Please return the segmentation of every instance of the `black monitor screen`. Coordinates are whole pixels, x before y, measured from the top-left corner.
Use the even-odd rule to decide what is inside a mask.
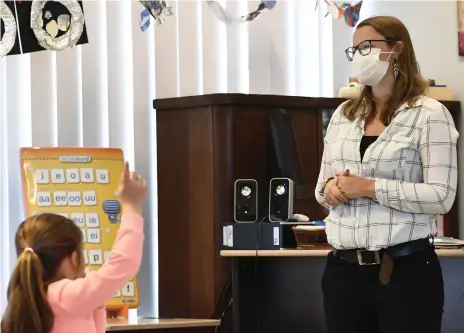
[[[307,185],[304,176],[301,158],[298,146],[295,128],[292,116],[286,110],[274,110],[269,117],[270,128],[279,175],[274,175],[277,177],[283,177],[292,179],[295,184],[296,192],[295,194],[297,198],[305,198],[307,195]]]

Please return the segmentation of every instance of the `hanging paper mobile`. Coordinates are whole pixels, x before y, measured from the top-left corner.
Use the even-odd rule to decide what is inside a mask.
[[[140,27],[142,31],[147,30],[150,25],[150,15],[153,17],[157,25],[161,25],[167,18],[173,15],[171,6],[169,6],[165,0],[149,0],[147,1],[139,0],[140,2],[145,8],[140,15]]]
[[[362,1],[335,1],[323,0],[327,5],[327,12],[325,16],[331,15],[333,18],[338,19],[344,18],[345,22],[351,27],[355,26],[359,20],[359,13],[362,5]],[[316,1],[316,10],[320,1],[321,0]]]
[[[84,17],[82,1],[72,0],[50,1],[37,1],[39,0],[27,1],[13,0],[11,1],[0,1],[0,56],[28,53],[45,50],[53,50],[58,51],[73,47],[77,45],[88,43]]]
[[[351,27],[355,27],[359,20],[360,16],[360,12],[362,4],[362,1],[353,6],[347,7],[344,12],[344,18],[347,25]]]
[[[142,11],[140,15],[140,27],[142,31],[142,32],[146,30],[147,30],[150,25],[150,12],[146,9]]]
[[[276,4],[276,0],[266,1],[262,0],[258,7],[255,11],[251,12],[245,16],[239,17],[240,18],[235,17],[228,12],[221,4],[216,1],[206,1],[210,8],[214,11],[218,18],[218,19],[227,24],[236,23],[242,23],[249,22],[254,20],[265,10],[272,10]]]

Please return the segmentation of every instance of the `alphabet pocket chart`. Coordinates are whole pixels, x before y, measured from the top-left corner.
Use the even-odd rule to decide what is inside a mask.
[[[118,186],[119,179],[124,167],[124,157],[121,149],[109,148],[75,148],[47,147],[45,148],[22,148],[20,153],[22,174],[24,203],[26,216],[31,216],[42,213],[48,212],[62,215],[69,218],[82,229],[83,236],[86,273],[100,268],[102,264],[109,259],[113,243],[116,237],[121,218],[121,207],[119,199]],[[136,276],[104,304],[108,310],[117,310],[125,306],[136,309],[139,305],[139,296]]]

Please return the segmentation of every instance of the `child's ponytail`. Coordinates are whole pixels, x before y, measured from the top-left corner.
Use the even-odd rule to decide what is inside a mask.
[[[1,323],[1,333],[50,333],[54,323],[54,315],[47,298],[47,290],[49,285],[61,279],[59,271],[64,259],[76,253],[80,255],[83,263],[82,250],[82,231],[72,220],[57,214],[44,213],[29,218],[21,223],[16,233],[15,243],[18,260],[10,280],[8,288],[8,305]]]
[[[4,316],[1,323],[1,333],[50,333],[53,327],[53,322],[54,316],[51,308],[47,300],[46,288],[43,282],[43,269],[41,261],[38,255],[31,248],[26,248],[19,257],[8,287],[7,298],[8,296],[8,305]]]

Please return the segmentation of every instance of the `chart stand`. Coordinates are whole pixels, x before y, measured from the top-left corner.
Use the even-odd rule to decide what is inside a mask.
[[[129,315],[129,306],[127,305],[122,305],[122,307],[118,309],[114,309],[108,310],[106,311],[107,317],[108,318],[124,318],[128,319]]]

